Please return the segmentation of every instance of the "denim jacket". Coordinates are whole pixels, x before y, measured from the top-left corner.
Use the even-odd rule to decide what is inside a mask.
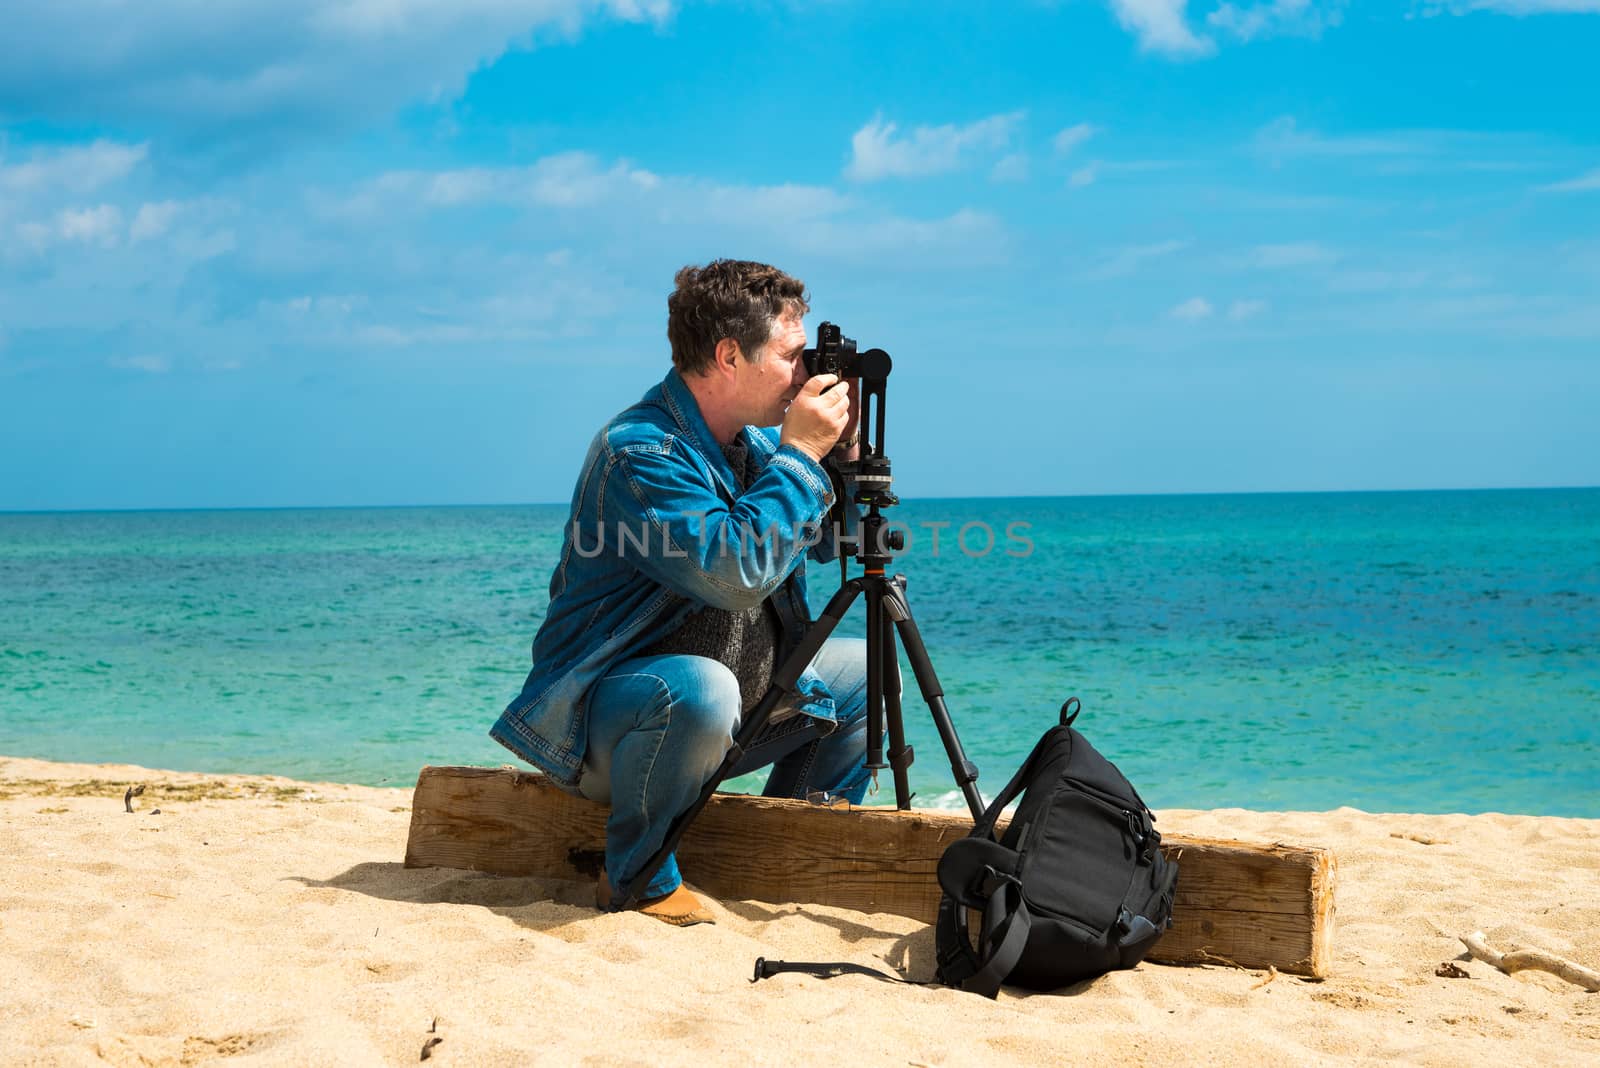
[[[749,485],[742,491],[684,380],[675,369],[637,403],[612,419],[591,442],[575,488],[558,564],[550,582],[550,605],[532,646],[533,667],[522,690],[491,727],[490,736],[570,790],[577,785],[586,748],[587,699],[591,689],[613,664],[637,654],[677,628],[691,612],[709,606],[738,611],[771,598],[781,626],[780,660],[791,651],[810,621],[804,586],[804,558],[834,559],[838,545],[822,531],[835,495],[824,469],[793,445],[778,446],[778,430],[745,427],[741,433],[750,456]],[[796,705],[802,713],[831,722],[838,713],[822,680],[808,669],[799,679]]]

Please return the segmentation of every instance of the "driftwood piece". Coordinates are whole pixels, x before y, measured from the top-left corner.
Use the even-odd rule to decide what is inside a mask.
[[[1483,931],[1459,937],[1471,956],[1509,974],[1523,970],[1539,970],[1551,973],[1590,992],[1600,992],[1600,974],[1563,958],[1537,950],[1515,950],[1504,953],[1497,952],[1488,945]]]
[[[677,856],[691,883],[717,897],[780,903],[804,902],[909,916],[931,923],[936,917],[940,895],[934,870],[945,847],[971,830],[970,819],[952,812],[867,808],[839,811],[798,802],[716,794],[686,834]],[[1225,964],[1313,977],[1327,976],[1330,967],[1335,864],[1332,852],[1322,848],[1211,839],[1166,835],[1162,847],[1181,864],[1173,924],[1149,957],[1169,963]],[[424,767],[415,790],[405,863],[407,867],[446,867],[570,880],[593,879],[603,858],[606,808],[563,792],[542,777],[508,768]]]

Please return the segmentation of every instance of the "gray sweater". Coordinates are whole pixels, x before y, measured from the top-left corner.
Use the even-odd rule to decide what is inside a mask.
[[[741,611],[732,611],[708,606],[689,615],[679,627],[645,650],[641,655],[690,654],[716,659],[730,668],[738,679],[742,712],[748,712],[771,685],[779,643],[780,623],[770,600]],[[741,438],[722,448],[741,490],[748,487],[748,450]]]

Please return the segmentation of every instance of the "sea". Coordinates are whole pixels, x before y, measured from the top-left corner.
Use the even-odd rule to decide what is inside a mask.
[[[1155,807],[1520,813],[1600,818],[1600,489],[907,500],[888,512],[909,541],[895,562],[958,734],[986,795],[997,793],[1069,696],[1082,702],[1077,725]],[[220,773],[270,773],[308,780],[410,787],[422,765],[516,763],[485,732],[523,683],[561,541],[564,505],[0,514],[0,754]],[[903,669],[913,805],[962,808],[946,754],[909,669]],[[839,589],[838,566],[808,565],[814,607]],[[865,635],[860,600],[836,633]],[[895,803],[888,776],[868,803]],[[729,785],[759,791],[759,773]]]

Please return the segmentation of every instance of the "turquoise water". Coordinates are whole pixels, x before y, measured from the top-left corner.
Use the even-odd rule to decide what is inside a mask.
[[[910,528],[913,546],[898,562],[961,736],[990,793],[1003,783],[1069,693],[1086,706],[1079,726],[1130,775],[1152,806],[1517,812],[1600,817],[1600,489],[1570,490],[912,501],[890,513]],[[0,754],[408,786],[422,764],[511,761],[484,731],[523,680],[565,509],[504,507],[0,515]],[[914,690],[905,705],[918,804],[958,805],[942,750]],[[811,566],[814,603],[837,587],[837,569]],[[861,634],[859,605],[841,631]],[[944,523],[937,553],[927,524]]]

